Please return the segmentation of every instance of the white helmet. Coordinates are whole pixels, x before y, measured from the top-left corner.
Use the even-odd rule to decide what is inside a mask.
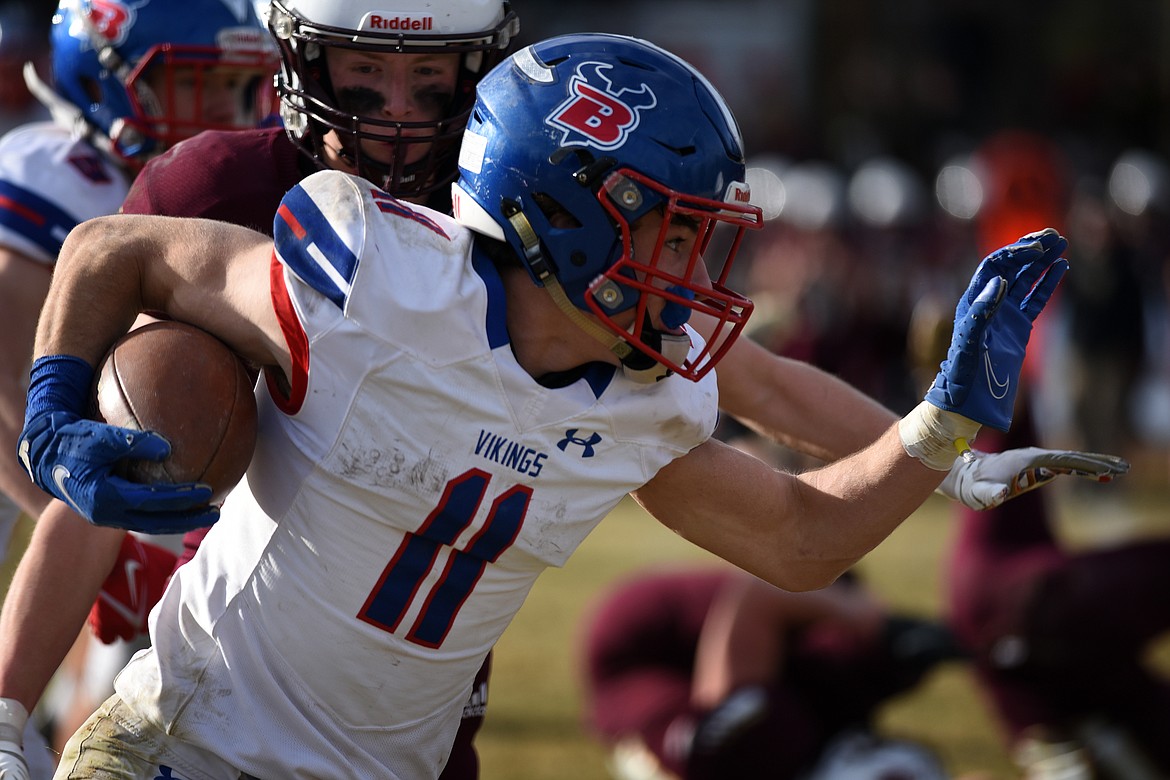
[[[506,55],[519,30],[519,21],[506,0],[400,0],[388,4],[365,0],[271,0],[268,23],[281,51],[282,65],[276,80],[281,116],[290,139],[307,155],[322,165],[323,136],[333,130],[341,140],[342,153],[361,175],[396,197],[420,197],[447,187],[455,177],[458,146],[475,98],[475,83]],[[322,54],[331,47],[386,53],[453,53],[463,55],[458,81],[443,117],[435,121],[399,122],[358,116],[341,108],[332,88]],[[382,163],[362,155],[360,140],[366,137],[394,144],[393,162]],[[404,145],[427,144],[428,152],[421,160],[407,164]]]

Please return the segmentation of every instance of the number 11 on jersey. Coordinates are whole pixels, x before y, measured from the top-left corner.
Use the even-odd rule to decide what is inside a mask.
[[[418,530],[405,536],[356,617],[389,632],[395,632],[417,598],[443,547],[453,547],[460,536],[471,524],[486,494],[491,475],[479,469],[472,469],[448,481],[438,505]],[[458,549],[453,549],[441,574],[425,595],[417,616],[406,636],[407,641],[435,649],[441,645],[462,606],[478,582],[488,563],[493,562],[516,541],[532,495],[531,487],[516,485],[499,495],[492,503],[483,527]]]

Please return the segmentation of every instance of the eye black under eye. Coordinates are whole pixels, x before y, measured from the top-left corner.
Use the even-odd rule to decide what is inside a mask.
[[[452,99],[453,95],[452,91],[445,87],[426,87],[421,89],[416,93],[415,98],[419,105],[431,108],[442,108],[448,105]]]
[[[385,98],[381,93],[366,87],[347,87],[338,90],[338,103],[340,108],[348,113],[357,114],[369,114],[381,109],[385,104]]]

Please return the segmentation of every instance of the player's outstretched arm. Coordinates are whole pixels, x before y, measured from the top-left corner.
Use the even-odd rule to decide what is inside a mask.
[[[51,279],[51,268],[9,248],[0,246],[0,311],[4,311],[5,323],[0,332],[0,435],[5,443],[15,441],[22,427],[29,362],[37,318]],[[51,498],[29,481],[10,446],[0,460],[0,492],[14,500],[25,513],[36,518]],[[0,539],[0,557],[8,539]]]
[[[213,524],[219,511],[208,505],[212,488],[203,484],[138,484],[113,475],[115,463],[126,458],[161,460],[169,453],[169,443],[156,433],[118,428],[86,419],[94,370],[109,347],[143,311],[157,311],[207,330],[254,364],[289,368],[290,359],[269,293],[270,238],[241,227],[206,220],[120,215],[92,220],[73,229],[63,246],[38,326],[26,411],[18,452],[25,469],[40,488],[63,500],[91,522],[154,533],[178,532]]]
[[[847,456],[870,444],[897,419],[897,415],[844,381],[810,364],[772,353],[748,338],[739,338],[717,366],[720,407],[762,436],[797,451],[828,461]]]
[[[687,538],[779,587],[795,591],[823,587],[877,545],[926,499],[984,423],[1005,430],[1010,424],[1016,389],[1033,320],[1044,307],[1069,264],[1060,257],[1068,243],[1053,230],[1030,235],[988,257],[980,265],[956,309],[954,330],[949,353],[924,401],[868,447],[854,455],[799,476],[786,474],[712,440],[666,466],[634,496],[649,512]]]
[[[688,540],[776,586],[794,592],[825,587],[881,542],[933,492],[943,475],[907,454],[893,425],[879,439],[861,452],[801,475],[786,474],[713,438],[668,464],[633,496],[649,513]]]
[[[829,461],[847,456],[872,442],[898,418],[896,414],[833,375],[804,362],[775,355],[749,339],[739,338],[719,365],[720,406],[761,435],[800,452]],[[972,449],[967,459],[956,458],[938,492],[975,510],[991,508],[1065,474],[1106,482],[1129,471],[1129,464],[1122,458],[1113,455],[1031,447],[999,453],[986,453]],[[703,333],[708,329],[698,317],[695,325]]]

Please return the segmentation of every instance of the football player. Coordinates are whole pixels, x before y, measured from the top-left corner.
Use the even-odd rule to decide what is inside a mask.
[[[853,769],[884,764],[886,775],[924,780],[946,777],[936,757],[919,745],[879,734],[874,717],[884,702],[915,687],[937,663],[962,658],[964,653],[942,624],[891,613],[852,572],[822,590],[805,593],[785,592],[730,568],[703,566],[636,574],[616,584],[599,599],[585,623],[582,674],[587,723],[610,750],[610,768],[619,780],[653,777],[657,779],[835,777],[826,768],[851,760]]]
[[[2,400],[9,411],[21,407],[33,329],[62,239],[77,222],[118,210],[134,175],[148,159],[182,139],[208,128],[238,128],[255,126],[272,112],[271,88],[264,81],[276,60],[255,16],[235,10],[219,0],[204,0],[182,12],[190,24],[174,24],[175,6],[167,0],[155,0],[129,7],[113,0],[69,1],[60,6],[51,29],[53,88],[43,83],[31,66],[24,71],[32,90],[51,110],[56,121],[32,123],[0,137],[0,269],[9,324],[0,336],[4,370]],[[30,485],[13,454],[0,459],[0,489],[27,514],[37,517],[50,498]],[[10,512],[0,519],[0,553],[7,541],[15,519]],[[4,414],[5,430],[18,431],[14,417]]]
[[[1001,724],[1010,752],[1029,777],[1088,776],[1130,780],[1170,776],[1170,685],[1151,663],[1152,648],[1170,627],[1170,540],[1160,538],[1113,540],[1105,545],[1068,548],[1053,526],[1052,510],[1041,490],[983,513],[961,508],[958,531],[947,567],[949,621],[973,657],[976,677]],[[987,437],[990,446],[1028,446],[1036,440],[1029,414],[1023,414],[1005,438]]]
[[[714,368],[745,327],[752,303],[724,285],[743,232],[762,223],[746,185],[742,138],[726,103],[691,65],[649,43],[621,36],[589,34],[557,38],[519,50],[482,79],[460,149],[453,216],[395,198],[364,179],[339,171],[318,171],[291,189],[278,207],[273,237],[220,221],[126,215],[90,220],[68,237],[39,325],[20,452],[35,482],[97,523],[160,532],[206,526],[223,514],[189,564],[179,567],[150,620],[151,644],[118,675],[117,692],[70,740],[59,772],[100,773],[116,764],[122,775],[437,777],[445,764],[478,669],[544,567],[559,565],[627,493],[679,534],[786,590],[823,588],[878,543],[929,496],[982,424],[1007,429],[1030,328],[1064,274],[1066,242],[1052,229],[1026,236],[983,261],[958,305],[951,351],[924,401],[856,454],[800,476],[782,473],[710,438],[719,411]],[[120,457],[165,458],[162,438],[84,419],[94,364],[144,308],[211,330],[264,371],[257,450],[247,477],[221,508],[209,507],[207,485],[131,484],[110,474]],[[733,233],[719,279],[709,279],[703,255],[720,225]],[[687,325],[692,315],[703,315],[711,340]]]

